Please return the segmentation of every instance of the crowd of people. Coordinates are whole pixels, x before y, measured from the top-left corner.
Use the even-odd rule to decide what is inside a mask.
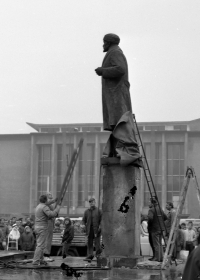
[[[6,250],[9,245],[10,245],[9,241],[17,240],[17,249],[21,250],[28,251],[34,250],[35,242],[34,224],[33,220],[29,217],[25,218],[26,219],[13,217],[9,220],[2,218],[0,220],[0,250]]]
[[[167,243],[172,225],[175,217],[176,212],[172,202],[167,202],[166,205],[167,214],[159,207],[157,201],[154,199],[150,199],[149,204],[149,210],[147,216],[142,216],[141,222],[146,221],[148,225],[149,241],[153,254],[153,257],[148,260],[162,262],[163,260],[163,240],[165,239],[166,243]],[[186,223],[181,223],[178,228],[173,253],[172,259],[178,259],[180,256],[180,251],[183,250],[189,251],[190,255],[194,248],[200,244],[200,227],[194,227],[193,222],[189,221],[186,226]]]
[[[36,234],[34,228],[35,226],[34,219],[30,218],[31,217],[21,218],[13,217],[10,219],[0,218],[0,250],[7,250],[7,247],[11,246],[10,242],[9,241],[17,240],[18,247],[17,248],[18,250],[27,251],[33,251],[35,250],[36,242]],[[66,221],[70,221],[70,223],[72,223],[70,219],[61,217],[56,219],[54,224],[53,231],[53,232],[58,233],[64,233],[64,230],[66,226]]]

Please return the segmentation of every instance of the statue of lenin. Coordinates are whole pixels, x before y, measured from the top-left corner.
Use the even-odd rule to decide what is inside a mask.
[[[103,152],[103,157],[118,157],[120,160],[120,164],[125,166],[133,163],[138,166],[141,166],[139,149],[135,134],[130,95],[129,90],[130,85],[128,79],[128,66],[126,58],[118,45],[121,39],[116,35],[111,33],[104,36],[103,41],[104,41],[103,50],[106,54],[103,61],[102,66],[95,69],[97,75],[102,76],[102,94],[103,116],[103,127],[104,129],[112,132],[110,136]]]

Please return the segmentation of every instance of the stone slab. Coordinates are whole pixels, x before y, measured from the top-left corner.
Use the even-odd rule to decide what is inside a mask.
[[[34,252],[32,251],[0,251],[0,260],[3,261],[7,262],[8,261],[17,261],[27,259],[33,258]]]

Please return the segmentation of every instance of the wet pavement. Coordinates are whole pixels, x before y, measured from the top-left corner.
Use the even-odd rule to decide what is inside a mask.
[[[182,271],[183,267],[179,266],[177,267],[173,266],[170,270],[159,270],[137,269],[116,268],[109,270],[82,271],[83,273],[79,280],[134,280],[175,280],[182,279],[177,275]],[[54,262],[49,263],[49,269],[37,269],[31,268],[27,269],[26,266],[30,267],[30,264],[24,264],[23,268],[16,268],[12,269],[8,268],[0,268],[0,279],[3,280],[50,280],[77,279],[74,277],[70,277],[66,275],[66,271],[61,270],[60,266],[63,261],[62,257],[56,257]],[[84,267],[87,263],[83,261],[83,258],[70,258],[65,258],[64,262],[70,266],[75,267]],[[89,267],[97,265],[93,262]]]
[[[68,265],[74,267],[84,267],[88,264],[89,267],[96,266],[96,262],[94,261],[90,264],[89,264],[82,260],[85,258],[73,257],[68,257],[64,260],[60,257],[55,257],[55,261],[48,264],[49,269],[37,269],[31,268],[31,263],[24,264],[23,266],[24,268],[18,269],[20,268],[0,268],[0,280],[49,280],[77,279],[74,277],[70,277],[66,275],[66,271],[61,270],[60,266],[63,262]],[[178,276],[183,270],[183,265],[176,266],[178,267],[173,266],[170,270],[162,270],[134,269],[119,268],[115,268],[110,270],[103,270],[83,271],[83,273],[79,280],[134,280],[175,280],[182,279]],[[0,258],[3,262],[2,255]],[[29,269],[25,268],[30,267]]]
[[[153,271],[143,270],[129,269],[131,270],[125,269],[113,269],[108,271],[91,271],[83,272],[83,275],[78,279],[83,280],[140,280],[177,280],[181,278],[172,273],[171,275],[165,271]],[[0,269],[0,279],[3,280],[32,280],[53,280],[74,279],[76,278],[66,276],[65,271],[57,270],[46,270],[26,269],[20,270],[22,269]]]

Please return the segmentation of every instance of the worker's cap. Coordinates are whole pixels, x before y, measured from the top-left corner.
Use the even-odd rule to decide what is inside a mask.
[[[18,226],[16,225],[18,224],[13,224],[12,228],[13,226],[13,228]]]
[[[28,229],[26,228],[30,229],[30,227],[29,226],[25,226],[25,229]]]
[[[90,197],[89,202],[91,202],[95,201],[95,198],[91,198]]]
[[[172,208],[174,208],[174,206],[172,202],[168,202],[165,204],[167,204]]]
[[[150,198],[150,202],[153,204],[157,204],[159,202],[155,199],[157,198]]]

